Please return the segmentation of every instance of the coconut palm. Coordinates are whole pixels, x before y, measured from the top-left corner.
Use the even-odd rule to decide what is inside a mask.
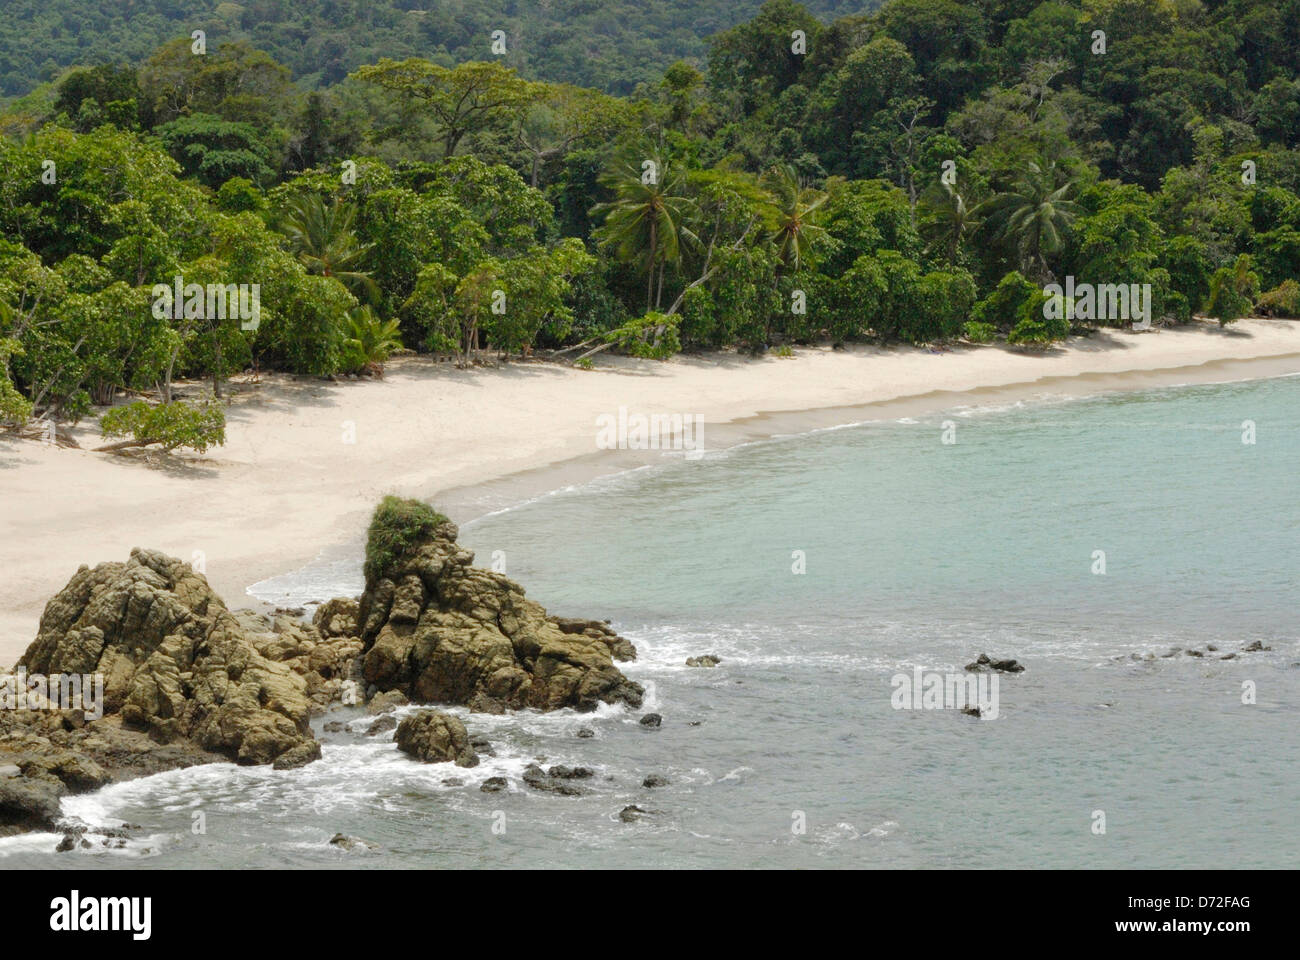
[[[591,212],[592,217],[604,216],[604,223],[592,233],[601,243],[614,249],[616,256],[627,261],[640,260],[647,275],[647,310],[656,308],[662,299],[663,280],[667,265],[678,263],[682,257],[684,241],[694,241],[695,237],[687,224],[695,205],[682,191],[682,184],[673,167],[662,157],[655,155],[645,160],[624,157],[602,175],[601,182],[616,195],[612,201],[596,205]]]
[[[1044,168],[1031,161],[1026,170],[1006,192],[996,195],[978,207],[975,212],[986,217],[985,224],[1016,244],[1023,271],[1046,281],[1053,277],[1046,258],[1062,248],[1071,225],[1080,212],[1078,204],[1068,198],[1075,185],[1070,179],[1058,186],[1059,172],[1053,163]]]
[[[943,183],[930,190],[923,196],[920,204],[923,217],[922,232],[928,242],[930,251],[941,249],[949,262],[956,264],[962,243],[968,235],[978,228],[980,222],[973,209],[968,206],[964,197],[951,184]]]
[[[327,202],[318,194],[304,194],[291,200],[279,224],[279,229],[288,239],[290,248],[309,273],[336,278],[355,295],[362,296],[373,302],[378,297],[378,286],[362,267],[373,246],[359,243],[354,230],[356,208],[352,204],[335,200]]]
[[[826,231],[814,222],[816,212],[827,198],[827,193],[803,186],[793,166],[787,164],[773,167],[764,175],[764,182],[772,196],[769,237],[782,264],[797,272],[815,247],[826,235]]]

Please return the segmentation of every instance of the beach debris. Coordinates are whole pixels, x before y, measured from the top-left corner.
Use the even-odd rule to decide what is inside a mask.
[[[479,764],[479,758],[472,748],[469,736],[464,725],[458,718],[438,710],[423,710],[403,719],[397,728],[395,739],[399,750],[425,762],[433,763],[452,762],[461,767],[472,767]]]

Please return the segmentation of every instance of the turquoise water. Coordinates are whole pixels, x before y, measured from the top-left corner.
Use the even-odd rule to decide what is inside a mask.
[[[129,821],[143,828],[124,852],[53,856],[50,837],[0,842],[0,860],[33,865],[252,866],[1295,867],[1300,861],[1300,767],[1296,760],[1300,667],[1297,569],[1300,377],[941,413],[915,421],[872,423],[749,445],[694,461],[676,460],[549,496],[463,526],[462,537],[484,563],[501,550],[509,573],[555,613],[608,617],[641,651],[627,672],[649,687],[662,728],[642,728],[638,713],[464,715],[471,732],[488,735],[498,755],[470,771],[414,764],[361,731],[325,735],[325,760],[290,774],[222,766],[163,775],[64,802],[66,811],[91,822]],[[1026,672],[1000,678],[997,718],[891,706],[891,677],[914,669],[956,673],[979,653],[1020,659]],[[536,756],[597,771],[581,798],[537,794],[518,779]],[[359,585],[337,563],[284,577],[303,597],[355,592]],[[344,855],[324,842],[337,831],[364,838],[375,850]],[[716,669],[685,668],[684,658],[708,652],[723,657]],[[654,813],[636,824],[622,823],[617,812],[632,802]],[[482,794],[477,786],[494,774],[510,779],[509,793]],[[1257,639],[1272,649],[1218,659]],[[206,813],[207,834],[191,833],[193,812]],[[1206,656],[1160,656],[1174,647],[1200,649]],[[667,776],[668,787],[642,788],[649,773]],[[1242,444],[1245,420],[1255,423],[1256,443]],[[1248,681],[1257,702],[1241,702]]]

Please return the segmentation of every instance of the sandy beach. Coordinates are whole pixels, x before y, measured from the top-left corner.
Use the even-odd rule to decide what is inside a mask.
[[[1051,394],[1075,394],[1300,373],[1300,323],[1249,319],[1224,330],[1210,324],[1146,333],[1104,332],[1045,354],[974,346],[941,352],[904,348],[798,349],[793,357],[686,356],[664,363],[603,357],[591,372],[542,361],[468,370],[416,357],[391,362],[385,380],[325,381],[278,376],[236,379],[224,446],[201,456],[135,458],[93,453],[99,437],[91,419],[75,429],[81,450],[4,438],[0,444],[0,664],[12,664],[34,637],[42,608],[80,565],[124,559],[132,546],[149,546],[204,565],[210,582],[231,606],[256,605],[244,593],[249,584],[310,562],[323,548],[360,535],[375,501],[386,492],[431,498],[462,522],[483,509],[485,489],[502,502],[664,455],[597,450],[596,420],[623,407],[646,414],[695,414],[706,421],[705,448],[920,409]]]

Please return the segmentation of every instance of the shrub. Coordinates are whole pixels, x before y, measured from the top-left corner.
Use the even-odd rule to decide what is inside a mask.
[[[979,323],[990,325],[999,330],[1007,331],[1017,324],[1021,318],[1025,304],[1043,296],[1041,289],[1029,281],[1018,271],[1012,271],[1004,276],[993,291],[983,300],[976,304],[972,313],[972,319]]]
[[[971,342],[980,344],[992,342],[996,333],[996,329],[992,324],[978,321],[967,321],[962,328],[965,338]]]
[[[1223,326],[1249,314],[1259,290],[1259,277],[1252,269],[1252,258],[1247,254],[1241,254],[1232,266],[1226,266],[1217,270],[1211,279],[1207,314],[1218,321]]]
[[[365,559],[363,569],[368,586],[376,582],[415,545],[427,538],[437,526],[447,521],[446,517],[421,501],[388,495],[384,497],[374,511],[368,530]]]
[[[1054,341],[1062,340],[1069,334],[1070,322],[1065,317],[1067,307],[1062,296],[1050,298],[1037,291],[1035,296],[1022,304],[1016,324],[1008,334],[1008,342],[1012,344],[1026,344],[1047,345]],[[1046,308],[1049,301],[1059,301],[1050,311]]]
[[[1257,307],[1261,314],[1272,317],[1300,318],[1300,283],[1289,278],[1275,288],[1262,295],[1258,300]]]

